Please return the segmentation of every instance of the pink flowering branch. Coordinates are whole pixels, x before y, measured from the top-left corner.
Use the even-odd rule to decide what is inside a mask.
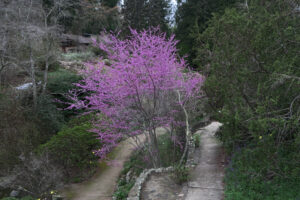
[[[78,91],[74,91],[70,92],[69,97],[74,103],[68,108],[83,109],[99,113],[105,117],[98,121],[95,127],[92,131],[98,134],[98,138],[103,145],[102,148],[94,152],[101,158],[105,158],[106,154],[125,136],[134,136],[145,133],[149,139],[151,148],[148,149],[154,166],[160,166],[159,155],[156,139],[156,128],[170,126],[170,124],[180,124],[177,120],[176,116],[184,111],[187,115],[186,105],[193,101],[197,101],[200,99],[201,89],[204,79],[200,74],[189,72],[183,72],[187,67],[183,59],[178,59],[176,47],[177,41],[175,41],[174,36],[167,38],[165,34],[156,29],[140,31],[131,30],[131,37],[123,40],[112,34],[108,36],[109,40],[102,41],[98,44],[99,48],[106,52],[113,65],[109,67],[102,62],[95,64],[87,64],[86,69],[82,71],[84,78],[81,82],[76,84],[80,91],[79,92],[88,92],[90,95],[81,100],[78,97]]]

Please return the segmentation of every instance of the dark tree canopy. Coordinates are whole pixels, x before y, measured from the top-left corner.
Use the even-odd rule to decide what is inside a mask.
[[[59,20],[60,24],[63,28],[65,32],[76,34],[82,34],[86,33],[93,34],[97,34],[104,30],[111,30],[115,31],[120,27],[121,21],[120,13],[117,7],[119,0],[66,0],[68,8],[65,8],[64,15],[61,16]],[[46,5],[51,5],[52,0],[43,0]]]
[[[180,6],[178,8],[176,15],[176,25],[177,23],[176,36],[179,41],[180,41],[178,45],[181,55],[188,55],[188,59],[191,64],[195,56],[195,40],[199,34],[206,28],[206,23],[211,17],[213,12],[217,12],[221,11],[226,7],[231,5],[237,0],[200,0],[202,1],[196,0],[186,0],[186,2],[182,3],[179,1]]]
[[[117,5],[119,2],[119,0],[101,0],[101,2],[104,6],[111,7],[111,8],[117,6]]]
[[[168,22],[167,16],[169,15],[170,7],[170,0],[124,0],[123,10],[124,20],[123,28],[127,33],[129,27],[133,28],[137,30],[140,30],[153,26],[157,27],[158,26],[164,31],[168,31],[168,26],[169,20]]]

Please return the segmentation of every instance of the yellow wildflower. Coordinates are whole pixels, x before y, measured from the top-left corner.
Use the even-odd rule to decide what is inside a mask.
[[[56,192],[52,191],[51,190],[50,194],[54,194]]]
[[[262,139],[262,136],[259,136],[259,139]]]

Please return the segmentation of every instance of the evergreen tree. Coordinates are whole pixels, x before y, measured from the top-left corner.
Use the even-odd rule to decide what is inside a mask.
[[[168,31],[168,26],[169,20],[168,22],[167,16],[169,15],[170,5],[170,0],[124,0],[123,10],[124,20],[123,28],[125,31],[125,33],[128,33],[128,29],[129,27],[133,28],[137,30],[147,29],[149,27],[155,27],[159,26],[160,27],[162,31]]]
[[[169,21],[167,17],[170,13],[170,0],[150,0],[149,3],[149,14],[150,12],[149,19],[149,26],[153,26],[155,27],[159,26],[163,32],[168,32],[169,26],[168,27]]]
[[[133,29],[140,30],[144,28],[147,27],[147,8],[146,10],[147,4],[147,0],[124,0],[123,8],[122,10],[124,17],[124,24],[123,24],[125,32],[128,31],[128,27],[135,28]]]
[[[178,47],[179,47],[181,55],[188,55],[188,60],[192,65],[192,61],[196,56],[195,46],[196,42],[195,41],[198,36],[206,27],[206,23],[211,17],[213,12],[217,12],[222,11],[225,7],[230,5],[237,0],[200,0],[202,1],[196,0],[187,0],[184,2],[178,1],[179,5],[176,15],[176,21],[177,25],[176,36],[179,41]]]
[[[119,2],[119,0],[101,0],[101,4],[107,7],[113,8],[113,7],[117,6],[117,5]]]

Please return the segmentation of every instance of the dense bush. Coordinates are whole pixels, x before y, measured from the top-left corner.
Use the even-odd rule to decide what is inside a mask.
[[[229,153],[242,149],[239,157],[232,157],[237,175],[242,175],[233,185],[231,177],[234,173],[229,173],[227,194],[239,194],[240,196],[228,199],[265,199],[264,195],[271,199],[279,199],[284,196],[270,191],[276,191],[281,179],[282,187],[286,184],[290,184],[292,189],[293,182],[299,182],[300,172],[299,154],[300,150],[299,140],[300,136],[300,72],[299,41],[300,37],[299,26],[299,16],[294,7],[286,1],[281,0],[271,1],[263,1],[253,0],[249,2],[248,7],[236,9],[227,9],[224,15],[214,15],[207,29],[199,38],[198,61],[202,62],[202,70],[207,76],[205,91],[209,97],[214,116],[224,124],[219,135]],[[268,188],[263,182],[269,182]],[[269,189],[270,194],[266,193],[265,189]]]
[[[55,100],[54,105],[59,109],[61,109],[61,111],[65,118],[65,120],[68,120],[72,115],[73,117],[76,113],[72,110],[65,110],[63,109],[69,106],[66,102],[69,102],[69,99],[65,97],[65,94],[70,90],[75,88],[74,84],[72,83],[76,83],[81,80],[81,77],[78,75],[69,71],[60,69],[60,70],[50,73],[49,72],[49,77],[47,89],[48,91],[52,96]]]
[[[129,193],[131,189],[134,185],[134,183],[136,182],[132,181],[128,183],[124,180],[122,180],[118,182],[118,188],[116,192],[115,191],[114,196],[116,200],[120,200],[127,199]]]
[[[195,145],[196,148],[199,148],[200,144],[200,135],[199,134],[195,134],[194,133],[193,138]]]
[[[265,140],[271,140],[272,136],[268,136],[260,141],[258,146],[254,148],[246,148],[238,149],[231,159],[231,161],[227,169],[225,182],[226,184],[226,191],[225,189],[226,200],[233,200],[240,199],[251,200],[255,199],[260,200],[294,200],[300,198],[300,193],[299,189],[300,187],[299,172],[300,174],[299,162],[300,158],[299,153],[291,153],[296,149],[293,147],[287,147],[278,149],[271,141],[271,144]]]
[[[158,137],[158,145],[161,158],[162,165],[163,167],[167,167],[173,165],[175,165],[180,159],[182,155],[183,151],[183,146],[178,145],[180,144],[179,143],[182,145],[185,143],[182,141],[172,139],[170,135],[166,134],[165,134]]]
[[[82,78],[80,76],[76,74],[66,70],[61,69],[55,72],[49,73],[48,88],[47,88],[50,93],[51,94],[55,96],[56,95],[61,95],[68,92],[69,90],[74,88],[75,87],[73,84],[73,83],[77,83]]]
[[[92,127],[91,123],[87,121],[92,118],[84,115],[83,119],[75,119],[70,121],[69,126],[65,127],[48,141],[40,147],[40,151],[44,152],[48,152],[52,159],[58,164],[65,168],[65,172],[67,176],[72,177],[77,174],[78,176],[83,175],[78,173],[83,169],[94,167],[97,157],[93,154],[93,150],[97,150],[100,146],[99,140],[96,138],[95,134],[89,131]]]
[[[55,105],[55,99],[50,95],[40,95],[38,98],[38,102],[37,109],[33,110],[29,108],[27,112],[26,113],[26,119],[29,121],[35,122],[36,126],[39,128],[40,136],[40,142],[42,143],[49,139],[52,135],[57,133],[62,127],[65,122],[64,121],[64,117],[61,110],[60,109],[59,111]]]
[[[190,179],[190,171],[186,166],[182,165],[176,165],[174,168],[174,172],[172,173],[172,177],[174,181],[178,184],[182,184],[186,182]]]
[[[206,61],[211,64],[209,68],[206,72],[208,76],[206,83],[205,91],[211,99],[212,108],[216,111],[215,115],[225,123],[223,132],[221,136],[227,147],[233,149],[250,141],[256,141],[261,136],[266,136],[273,133],[274,141],[280,144],[284,141],[295,142],[299,134],[299,101],[300,89],[299,85],[300,75],[299,65],[300,61],[299,52],[299,45],[295,45],[299,39],[299,27],[297,24],[299,17],[293,14],[293,9],[287,5],[282,1],[278,0],[272,3],[257,1],[251,1],[248,11],[232,9],[228,9],[223,16],[216,16],[211,20],[210,25],[201,38],[207,47],[205,53],[201,50],[202,61],[205,57],[203,55],[210,55]]]

